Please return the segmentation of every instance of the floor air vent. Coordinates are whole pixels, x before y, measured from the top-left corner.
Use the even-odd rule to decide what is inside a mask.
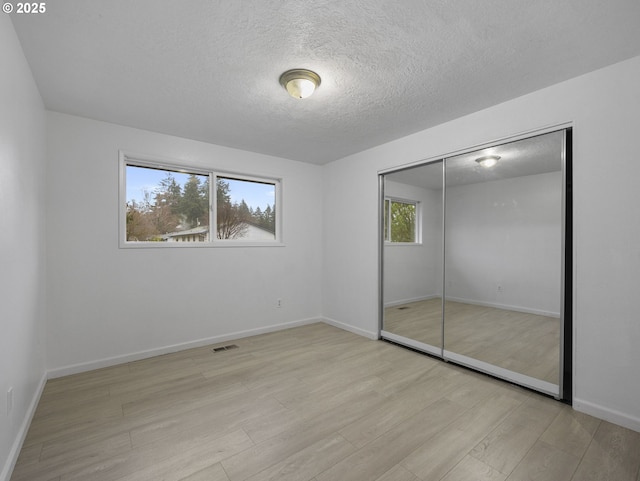
[[[235,349],[238,349],[238,346],[234,344],[230,345],[224,346],[213,348],[212,347],[212,352],[216,353],[218,352],[222,352]]]

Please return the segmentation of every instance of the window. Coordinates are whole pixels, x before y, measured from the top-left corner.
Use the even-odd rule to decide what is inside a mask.
[[[385,242],[396,243],[419,243],[418,218],[418,202],[406,200],[402,200],[387,198],[385,200],[384,226],[385,230]]]
[[[121,220],[120,244],[127,247],[140,246],[158,247],[230,245],[279,245],[280,203],[280,180],[215,172],[140,159],[121,154],[121,193],[120,198]]]
[[[276,209],[275,198],[276,184],[272,182],[218,176],[216,182],[216,189],[217,207],[216,211],[217,239],[239,239],[251,241],[274,241],[276,237]]]

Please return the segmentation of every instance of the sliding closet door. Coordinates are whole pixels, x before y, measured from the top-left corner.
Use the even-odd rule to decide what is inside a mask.
[[[558,131],[445,159],[445,257],[444,358],[455,361],[555,396],[560,396],[560,340],[562,327],[563,261],[563,175],[564,131]]]
[[[570,202],[566,186],[570,184],[570,131],[562,130],[500,144],[408,168],[381,174],[381,337],[570,401],[571,320],[570,311],[571,282],[565,282],[565,271],[571,272],[571,234],[565,211]]]
[[[442,283],[443,269],[442,265],[443,189],[443,161],[438,161],[381,176],[382,178],[382,250],[383,281],[382,286],[382,337],[410,347],[441,356],[442,352]]]

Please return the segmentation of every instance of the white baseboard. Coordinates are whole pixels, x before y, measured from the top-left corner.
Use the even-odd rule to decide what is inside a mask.
[[[15,440],[8,455],[7,460],[0,474],[0,481],[9,481],[14,468],[17,461],[32,420],[45,386],[47,379],[47,374],[44,373],[34,394],[30,403]]]
[[[369,331],[347,324],[341,322],[333,319],[324,317],[322,321],[327,324],[341,329],[376,341],[379,337],[377,332]]]
[[[573,408],[577,411],[587,414],[612,423],[635,431],[640,433],[640,418],[636,417],[611,409],[581,399],[575,398],[573,400]]]
[[[323,319],[318,317],[283,323],[249,330],[239,331],[217,336],[166,346],[115,357],[108,358],[51,369],[47,373],[49,379],[56,378],[79,373],[113,366],[188,349],[209,345],[282,330],[323,321]]]
[[[492,302],[481,301],[470,299],[447,296],[447,300],[461,303],[481,306],[526,313],[556,318],[560,318],[560,313],[525,307],[503,304]],[[439,294],[407,299],[391,301],[384,304],[385,308],[433,299],[442,296]]]
[[[560,319],[560,313],[525,307],[519,306],[515,306],[491,302],[480,301],[469,299],[446,296],[446,300],[468,304],[481,306],[526,313],[550,317]]]
[[[390,307],[398,306],[415,302],[419,302],[441,297],[441,294],[434,294],[434,295],[418,297],[414,298],[400,300],[392,301],[385,303],[384,306],[385,308]]]

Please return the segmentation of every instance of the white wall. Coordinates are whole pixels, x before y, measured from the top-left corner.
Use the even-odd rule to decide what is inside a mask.
[[[420,202],[420,206],[422,229],[422,243],[414,245],[385,243],[384,252],[384,305],[391,305],[420,300],[430,298],[441,295],[442,269],[442,190],[435,190],[409,185],[387,180],[385,187],[385,195],[407,200],[412,200]]]
[[[556,172],[494,181],[448,187],[446,202],[446,293],[448,299],[550,316],[559,317],[561,308],[562,224],[562,173]]]
[[[574,407],[640,430],[640,386],[636,367],[640,365],[640,323],[638,319],[637,294],[640,287],[640,223],[638,219],[640,164],[638,157],[637,135],[640,128],[640,56],[628,61],[576,78],[329,164],[325,166],[324,255],[324,314],[336,324],[372,336],[376,336],[378,315],[377,308],[377,171],[383,169],[445,154],[541,127],[573,121],[574,131],[575,327]],[[349,211],[339,208],[350,205]]]
[[[47,126],[50,167],[48,174],[48,240],[47,244],[49,301],[48,306],[48,366],[54,376],[202,343],[214,342],[319,318],[321,311],[321,185],[318,181],[322,174],[319,166],[266,156],[56,113],[48,113]],[[281,177],[283,181],[283,205],[284,247],[256,247],[119,249],[118,242],[118,149],[183,161],[194,166],[212,167],[238,173]],[[282,299],[282,308],[276,308],[276,299]]]
[[[0,224],[2,231],[0,238],[0,480],[7,480],[15,461],[33,411],[34,405],[43,386],[45,369],[44,352],[44,304],[45,300],[44,277],[45,268],[44,253],[44,186],[45,164],[45,120],[44,107],[19,43],[9,16],[4,14],[0,18],[0,125]],[[7,391],[13,387],[13,408],[7,416]]]

